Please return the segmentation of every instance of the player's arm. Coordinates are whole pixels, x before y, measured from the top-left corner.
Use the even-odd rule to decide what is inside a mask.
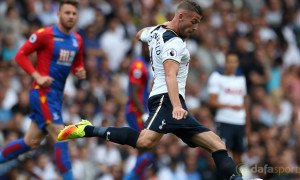
[[[138,98],[138,94],[140,87],[141,86],[137,83],[130,83],[130,97],[132,101],[132,102],[137,110],[140,114],[144,114],[145,112],[144,106],[143,105],[139,97]]]
[[[86,71],[84,67],[83,58],[83,45],[82,38],[78,35],[76,35],[76,36],[78,40],[79,47],[78,52],[72,65],[71,72],[72,70],[72,73],[76,75],[78,79],[85,79],[86,77]]]
[[[209,96],[209,105],[213,108],[231,108],[237,110],[239,110],[243,107],[235,105],[223,104],[218,101],[218,94],[210,93]]]
[[[153,27],[146,27],[138,31],[136,35],[137,40],[144,42],[147,42],[150,37],[150,34],[151,30],[155,28],[155,26],[151,26]]]
[[[246,79],[247,78],[243,77],[244,91],[243,107],[245,110],[246,120],[245,118],[246,122],[245,127],[245,132],[247,136],[248,138],[251,132],[251,126],[250,117],[249,102],[249,97],[247,95],[247,90]]]
[[[218,94],[210,93],[209,95],[209,99],[208,104],[209,102],[210,107],[215,108],[225,108],[230,106],[223,104],[219,103],[218,98]]]
[[[148,113],[146,113],[146,111],[141,99],[140,98],[138,95],[141,87],[141,84],[143,84],[145,80],[145,73],[144,69],[137,65],[139,63],[133,63],[130,67],[129,72],[129,76],[130,96],[131,102],[132,102],[134,106],[141,115],[144,122],[146,121],[148,117]]]
[[[146,31],[152,27],[147,27],[145,28],[144,28],[138,31],[136,35],[136,39],[140,41],[142,41],[141,36],[144,31]]]
[[[35,51],[37,51],[41,48],[43,48],[43,36],[44,34],[39,30],[30,36],[30,37],[25,43],[18,51],[19,52],[16,53],[15,60],[19,66],[24,69],[27,73],[33,77],[37,83],[38,84],[44,87],[50,86],[52,82],[54,79],[49,76],[43,76],[35,69],[30,60],[28,57],[31,54]]]
[[[144,42],[147,42],[149,37],[150,37],[150,31],[154,29],[154,28],[158,26],[153,26],[151,27],[146,27],[137,32],[136,36],[137,40]],[[167,26],[171,23],[168,21],[162,24],[165,26]]]
[[[167,86],[169,97],[171,101],[173,108],[172,114],[173,118],[179,120],[186,117],[188,113],[187,111],[183,109],[179,98],[179,91],[177,77],[181,60],[183,57],[183,53],[185,49],[185,46],[183,40],[177,37],[174,37],[166,42],[163,47],[161,56],[164,68],[165,74],[165,79]]]
[[[247,95],[245,95],[244,98],[244,107],[246,114],[246,119],[245,132],[247,136],[250,135],[251,131],[251,125],[249,113],[249,103]]]
[[[179,98],[179,93],[177,77],[178,72],[179,68],[179,63],[173,60],[166,60],[163,65],[164,65],[165,75],[166,85],[167,83],[168,94],[172,104],[173,108],[172,117],[178,120],[179,120],[183,118],[186,118],[187,114],[188,114],[186,110],[183,109]]]

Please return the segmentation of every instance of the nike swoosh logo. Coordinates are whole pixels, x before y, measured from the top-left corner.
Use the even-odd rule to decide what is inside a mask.
[[[78,128],[78,126],[84,125],[86,124],[76,124],[75,127]]]

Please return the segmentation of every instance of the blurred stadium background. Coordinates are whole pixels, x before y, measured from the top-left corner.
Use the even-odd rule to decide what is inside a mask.
[[[300,179],[300,49],[300,0],[197,0],[203,8],[204,17],[200,25],[200,30],[187,42],[191,55],[189,78],[187,82],[186,101],[191,113],[205,126],[214,130],[214,112],[207,104],[207,80],[210,73],[223,65],[226,51],[234,51],[238,54],[241,66],[247,78],[252,133],[248,138],[247,150],[243,155],[242,162],[249,167],[286,167],[285,173],[281,174],[253,171],[247,172],[246,179],[255,178],[281,180]],[[127,70],[134,57],[139,53],[140,45],[135,39],[135,33],[141,28],[165,22],[173,17],[175,5],[180,0],[80,0],[78,25],[75,30],[82,35],[84,43],[84,58],[88,76],[86,80],[78,81],[71,74],[66,83],[63,110],[63,117],[66,124],[77,123],[82,118],[89,119],[95,126],[127,126],[123,113],[127,97]],[[20,47],[33,32],[39,28],[55,24],[58,20],[56,14],[58,7],[58,0],[0,0],[0,148],[10,141],[23,136],[31,122],[27,116],[30,112],[28,96],[32,78],[17,66],[13,58]],[[77,180],[119,180],[133,167],[137,151],[127,146],[121,146],[95,138],[73,140],[69,143],[74,175]],[[156,162],[147,172],[148,179],[178,180],[198,180],[196,173],[204,180],[215,180],[215,167],[211,156],[201,148],[190,149],[172,135],[165,135],[155,149]],[[22,180],[27,179],[57,180],[61,178],[54,164],[52,142],[46,139],[40,148],[23,155],[17,159],[0,165],[0,179]]]

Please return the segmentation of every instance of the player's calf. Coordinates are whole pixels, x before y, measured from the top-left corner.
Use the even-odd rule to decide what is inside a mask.
[[[219,136],[218,136],[214,133],[211,131],[206,131],[208,132],[199,133],[194,135],[191,140],[192,144],[196,146],[201,147],[205,149],[211,153],[217,151],[217,150],[226,149],[226,147],[225,143],[221,140]]]
[[[127,144],[125,145],[129,145],[135,148],[136,146],[137,140],[139,136],[140,133],[137,131],[131,128],[125,127],[120,128],[112,127],[100,127],[90,126],[86,126],[84,130],[85,132],[85,137],[101,137],[105,139],[106,140],[117,143],[122,145]]]

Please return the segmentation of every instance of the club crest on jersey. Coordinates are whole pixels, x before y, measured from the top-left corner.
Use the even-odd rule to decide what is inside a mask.
[[[171,57],[176,57],[177,55],[177,53],[175,49],[170,49],[167,51],[167,55]]]
[[[74,48],[75,47],[78,47],[78,44],[76,39],[72,39],[73,43]]]
[[[59,117],[58,113],[55,112],[51,115],[53,115],[53,120],[59,120],[60,117]]]
[[[35,43],[37,39],[37,35],[36,34],[32,34],[29,39],[30,44],[31,43]]]
[[[142,76],[142,71],[140,69],[136,69],[133,71],[133,75],[136,79],[140,79]]]
[[[67,66],[71,66],[73,61],[76,54],[75,51],[72,51],[64,49],[60,49],[58,61],[57,63],[61,65]]]

